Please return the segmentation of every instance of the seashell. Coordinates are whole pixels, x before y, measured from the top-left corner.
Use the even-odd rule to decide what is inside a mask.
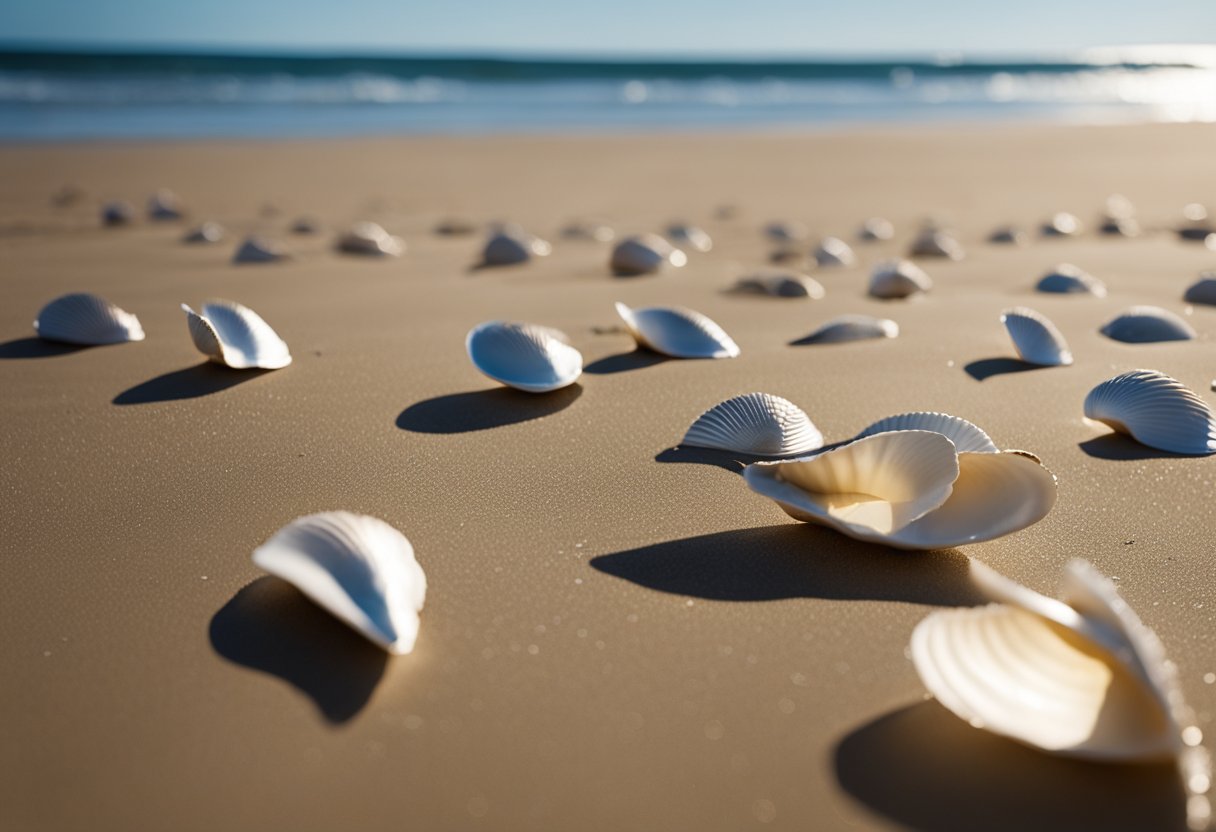
[[[251,235],[244,240],[234,253],[233,264],[259,264],[285,261],[291,258],[290,253],[278,243],[256,235]]]
[[[190,230],[182,237],[182,242],[191,244],[212,243],[220,241],[223,237],[225,232],[222,226],[218,223],[211,221],[205,221],[196,227]]]
[[[734,292],[763,294],[775,297],[792,298],[804,297],[816,300],[825,297],[825,289],[819,282],[808,276],[796,272],[776,271],[762,271],[750,276],[739,278],[734,287]]]
[[[1158,371],[1140,369],[1121,374],[1101,383],[1091,390],[1084,401],[1084,416],[1099,421],[1149,447],[1169,452],[1191,455],[1206,455],[1216,452],[1216,418],[1204,400],[1180,382]]]
[[[637,343],[641,346],[661,354],[677,358],[733,358],[740,354],[740,348],[718,324],[706,316],[693,310],[677,307],[657,307],[633,309],[617,301],[616,310]]]
[[[1177,315],[1159,307],[1144,305],[1129,308],[1101,327],[1100,332],[1111,339],[1127,343],[1146,343],[1196,339],[1197,334],[1191,325]]]
[[[438,222],[434,228],[434,233],[443,236],[464,236],[476,233],[479,227],[477,224],[469,220],[461,218],[447,218]]]
[[[104,226],[113,227],[129,225],[134,221],[135,212],[130,203],[123,201],[111,201],[102,206],[101,221]]]
[[[995,229],[989,236],[987,240],[991,243],[998,244],[1025,245],[1028,241],[1026,233],[1022,230],[1014,226],[1006,226]]]
[[[616,274],[630,276],[655,273],[669,266],[682,268],[687,262],[687,255],[664,239],[654,234],[642,234],[624,239],[613,250],[610,260],[610,267]]]
[[[346,232],[339,237],[336,244],[337,250],[344,253],[369,256],[399,257],[404,251],[406,246],[402,238],[390,234],[378,223],[363,221],[356,223]]]
[[[778,243],[786,243],[802,241],[808,237],[809,232],[806,226],[797,222],[775,221],[767,224],[762,231],[771,240]]]
[[[702,229],[696,226],[681,224],[673,224],[666,229],[666,237],[674,244],[685,249],[692,249],[703,253],[711,251],[713,243],[710,235]]]
[[[1206,305],[1216,305],[1216,272],[1205,272],[1200,275],[1200,279],[1189,287],[1184,294],[1184,300],[1188,302]]]
[[[1043,366],[1065,366],[1073,363],[1073,356],[1062,334],[1050,320],[1035,310],[1025,307],[1015,307],[1004,311],[1001,316],[1001,321],[1005,326],[1014,344],[1015,349],[1022,361]]]
[[[820,267],[850,267],[855,264],[856,258],[852,249],[848,244],[836,237],[825,237],[813,253],[813,256]]]
[[[532,393],[542,393],[564,388],[574,383],[582,373],[583,359],[579,351],[565,343],[565,336],[556,330],[531,324],[491,321],[479,325],[470,331],[466,339],[466,350],[475,367],[488,377],[513,388]]]
[[[137,317],[96,295],[85,293],[72,293],[57,298],[44,305],[33,324],[40,338],[47,340],[71,344],[92,346],[144,340],[145,334]]]
[[[1041,227],[1040,231],[1043,236],[1075,236],[1081,233],[1082,228],[1079,220],[1075,215],[1065,212],[1060,212],[1051,216]]]
[[[869,285],[869,294],[875,298],[890,299],[904,298],[930,291],[932,287],[932,280],[920,267],[908,260],[892,260],[877,264],[872,272]]]
[[[1190,222],[1200,222],[1207,219],[1209,215],[1205,205],[1198,203],[1189,203],[1183,207],[1182,211],[1184,219]]]
[[[1048,293],[1083,294],[1089,294],[1098,297],[1105,297],[1108,292],[1103,282],[1077,267],[1063,262],[1041,278],[1036,285],[1036,291]]]
[[[615,238],[615,231],[608,225],[594,221],[580,221],[565,226],[561,232],[561,236],[566,239],[602,242],[608,242]]]
[[[170,190],[161,188],[157,190],[148,200],[147,211],[149,219],[156,221],[168,221],[181,219],[184,213],[181,201],[177,195]]]
[[[180,305],[187,318],[188,328],[193,342],[197,349],[212,360],[235,369],[277,369],[288,366],[292,360],[288,347],[267,323],[251,309],[232,301],[212,300],[203,304],[201,314],[195,312],[186,304]]]
[[[482,261],[485,266],[496,266],[513,265],[526,262],[535,257],[548,256],[552,250],[549,243],[514,226],[505,226],[490,236],[483,250]]]
[[[804,454],[822,447],[823,436],[804,411],[784,398],[765,393],[751,393],[731,398],[716,405],[696,419],[681,441],[680,445],[722,450],[758,456],[785,457]]]
[[[884,418],[872,424],[859,433],[856,438],[862,438],[880,433],[895,431],[928,431],[941,434],[953,442],[958,453],[997,453],[999,449],[982,429],[965,419],[943,413],[921,411],[900,414]]]
[[[1101,234],[1108,236],[1137,237],[1141,232],[1141,228],[1137,220],[1133,217],[1107,217],[1098,228]]]
[[[864,241],[884,241],[891,240],[894,235],[894,226],[890,221],[879,217],[873,217],[864,221],[857,233],[858,238]]]
[[[1112,194],[1106,198],[1104,205],[1104,218],[1113,220],[1133,218],[1135,214],[1135,208],[1132,202],[1124,196],[1120,194]]]
[[[301,517],[288,524],[253,552],[252,559],[259,568],[288,582],[334,616],[388,652],[399,656],[414,649],[427,587],[425,574],[407,538],[390,525],[376,518],[343,511],[331,511]]]
[[[311,217],[304,216],[298,218],[293,221],[289,229],[292,234],[301,235],[303,236],[316,234],[320,232],[320,225],[317,220]]]
[[[1022,529],[1045,517],[1056,500],[1055,477],[1032,456],[1019,451],[959,453],[954,443],[941,433],[921,430],[902,430],[872,434],[813,456],[791,460],[755,463],[744,468],[744,479],[750,489],[773,500],[794,519],[824,525],[856,539],[904,549],[942,549],[993,539]]]
[[[857,314],[846,314],[833,319],[820,326],[809,335],[797,342],[801,344],[839,343],[878,338],[896,338],[899,333],[898,324],[892,320]]]
[[[964,251],[962,246],[955,237],[945,231],[932,228],[927,228],[918,235],[911,244],[909,251],[909,256],[916,257],[941,257],[956,261],[964,258]]]

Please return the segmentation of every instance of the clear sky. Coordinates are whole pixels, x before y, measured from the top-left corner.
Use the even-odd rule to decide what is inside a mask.
[[[1216,43],[1216,0],[861,0],[614,0],[607,2],[567,0],[0,0],[0,40],[87,45],[140,46],[205,46],[343,51],[436,51],[590,53],[672,55],[855,53],[914,53],[945,50],[978,53],[1062,51],[1091,46],[1139,43]]]

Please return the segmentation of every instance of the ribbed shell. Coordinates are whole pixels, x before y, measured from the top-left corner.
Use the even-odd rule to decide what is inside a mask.
[[[1190,324],[1174,313],[1156,306],[1133,306],[1121,313],[1102,327],[1099,331],[1111,339],[1127,343],[1148,343],[1187,340],[1195,339],[1197,334]]]
[[[378,223],[363,221],[355,224],[338,238],[335,248],[344,253],[368,256],[398,257],[405,251],[405,243],[401,238],[390,234]]]
[[[635,310],[618,301],[616,310],[639,345],[665,355],[677,358],[732,358],[740,355],[740,349],[730,336],[715,322],[706,316],[693,310],[677,307],[654,307]]]
[[[1041,227],[1041,233],[1045,236],[1074,236],[1080,234],[1082,229],[1081,223],[1075,215],[1065,212],[1059,212],[1050,217]]]
[[[183,215],[183,209],[180,199],[171,191],[167,189],[159,189],[148,199],[147,210],[149,219],[157,221],[168,221],[181,219]]]
[[[872,272],[869,285],[869,295],[882,299],[900,299],[927,292],[932,289],[933,284],[931,279],[920,267],[908,260],[892,260],[877,264]]]
[[[616,245],[611,255],[610,266],[613,271],[622,275],[637,275],[654,273],[669,267],[681,267],[687,264],[687,255],[679,249],[674,247],[666,240],[654,234],[644,234],[626,238]]]
[[[825,268],[832,267],[852,267],[856,261],[856,257],[851,247],[841,239],[834,237],[828,237],[823,239],[815,250],[813,255],[818,265]]]
[[[254,235],[246,238],[236,250],[233,257],[233,262],[239,264],[252,264],[278,262],[289,259],[291,255],[278,243],[262,237]]]
[[[548,256],[552,250],[549,243],[517,228],[509,227],[500,230],[492,235],[485,244],[482,255],[482,262],[488,266],[497,266],[512,265],[526,262],[535,257]]]
[[[144,340],[145,334],[137,317],[100,297],[89,293],[72,293],[52,300],[41,309],[33,325],[40,337],[47,340],[80,345],[104,345]]]
[[[673,224],[666,229],[666,237],[676,245],[686,249],[690,248],[703,253],[711,250],[713,246],[712,239],[709,234],[699,227],[682,224]]]
[[[879,217],[873,217],[864,221],[857,233],[858,238],[864,241],[884,241],[891,240],[894,235],[894,226],[890,221]]]
[[[531,393],[543,393],[567,387],[580,377],[583,365],[582,353],[563,341],[556,330],[528,323],[490,321],[479,325],[470,331],[466,339],[466,350],[474,366],[485,375],[508,386]]]
[[[997,453],[998,448],[984,431],[972,423],[962,418],[938,412],[922,412],[903,413],[884,418],[872,424],[859,433],[857,439],[879,433],[911,430],[935,432],[944,435],[953,442],[958,453]]]
[[[1042,277],[1036,285],[1036,291],[1047,293],[1088,294],[1098,297],[1105,297],[1108,292],[1104,283],[1076,266],[1066,263],[1057,265],[1052,271]]]
[[[989,242],[997,244],[1022,245],[1026,244],[1028,240],[1025,231],[1011,225],[994,230],[988,237]]]
[[[1180,382],[1158,371],[1141,369],[1121,374],[1099,384],[1087,396],[1084,403],[1084,416],[1108,425],[1119,432],[1127,434],[1146,446],[1169,452],[1192,455],[1206,455],[1216,452],[1216,418],[1204,400]]]
[[[219,242],[224,236],[224,229],[220,224],[213,221],[206,221],[185,233],[182,238],[183,242],[191,244],[205,244]]]
[[[190,335],[197,349],[214,361],[236,369],[278,369],[289,365],[292,359],[287,345],[256,312],[238,303],[222,300],[212,300],[203,304],[201,314],[195,312],[186,304],[180,305],[186,316]]]
[[[809,276],[791,272],[773,271],[775,272],[761,272],[738,280],[734,288],[736,292],[763,294],[776,297],[791,298],[809,298],[815,300],[823,298],[826,293],[823,285]]]
[[[840,316],[825,323],[801,341],[805,343],[841,343],[862,340],[882,338],[896,338],[899,333],[898,324],[893,320],[876,318],[871,316],[854,314]]]
[[[291,522],[253,552],[252,561],[262,569],[289,582],[323,608],[386,651],[398,655],[411,652],[415,644],[427,588],[426,577],[407,538],[390,525],[376,518],[335,510],[303,517]]]
[[[927,229],[918,235],[910,246],[909,255],[915,257],[930,257],[947,258],[951,260],[961,260],[964,256],[964,250],[961,244],[949,233],[941,230]]]
[[[1209,305],[1216,305],[1216,273],[1204,272],[1197,282],[1188,287],[1184,295],[1184,300],[1190,303]]]
[[[1036,311],[1026,307],[1015,307],[1004,311],[1001,316],[1001,321],[1005,326],[1021,359],[1029,363],[1045,366],[1061,366],[1073,364],[1073,356],[1063,335],[1051,321]]]
[[[737,452],[756,456],[781,457],[800,455],[822,447],[823,437],[806,413],[786,399],[766,393],[749,393],[723,401],[699,416],[683,437],[681,445]]]

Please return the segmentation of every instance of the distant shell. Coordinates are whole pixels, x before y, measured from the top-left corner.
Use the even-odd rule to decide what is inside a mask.
[[[894,235],[894,226],[890,221],[879,217],[873,217],[864,221],[857,233],[858,238],[864,241],[884,241],[891,240]]]
[[[806,239],[810,233],[803,223],[788,221],[775,221],[767,224],[763,229],[764,233],[769,239],[779,243],[797,242]]]
[[[149,199],[147,206],[147,211],[149,219],[157,221],[168,221],[181,219],[184,213],[181,201],[177,195],[170,190],[162,188],[156,191]]]
[[[825,289],[819,282],[808,276],[796,272],[776,271],[763,271],[739,279],[734,286],[735,292],[763,294],[775,297],[822,299],[825,295]]]
[[[400,655],[413,651],[427,588],[426,577],[407,538],[393,527],[375,518],[336,510],[302,517],[285,526],[252,554],[255,565],[292,584],[313,601],[389,653]]]
[[[1106,424],[1118,432],[1129,435],[1144,445],[1169,452],[1192,455],[1204,455],[1216,452],[1216,418],[1204,400],[1180,382],[1156,370],[1135,370],[1114,377],[1096,386],[1085,399],[1084,412],[1086,417]]]
[[[852,267],[856,261],[856,257],[851,247],[841,239],[834,237],[825,237],[813,253],[813,256],[820,267]]]
[[[1036,291],[1047,293],[1088,294],[1098,297],[1105,297],[1107,293],[1106,285],[1100,280],[1072,264],[1063,263],[1058,265],[1050,272],[1042,277],[1036,285]]]
[[[1189,203],[1184,206],[1182,211],[1184,219],[1191,222],[1199,222],[1207,219],[1209,215],[1205,206],[1200,203]]]
[[[856,439],[884,432],[913,430],[939,433],[945,436],[953,442],[958,453],[995,453],[999,450],[988,435],[981,428],[962,418],[939,412],[920,411],[904,413],[884,418],[870,425],[858,434]]]
[[[1001,318],[1014,344],[1015,349],[1022,360],[1029,363],[1045,366],[1061,366],[1073,364],[1073,356],[1063,335],[1049,319],[1032,309],[1025,307],[1016,307],[1003,311]]]
[[[215,362],[237,369],[277,369],[288,366],[292,360],[288,347],[266,322],[252,310],[238,303],[222,300],[214,300],[203,303],[200,315],[185,304],[180,305],[186,316],[191,338],[198,350]]]
[[[505,385],[531,393],[542,393],[564,388],[574,383],[582,373],[583,359],[579,351],[565,343],[557,331],[532,324],[497,321],[491,321],[479,325],[470,331],[466,339],[466,350],[474,366],[485,375]]]
[[[290,233],[298,235],[313,235],[319,233],[320,229],[320,225],[314,218],[305,216],[306,217],[299,217],[293,221],[290,227]]]
[[[1135,214],[1135,208],[1132,202],[1121,194],[1112,194],[1104,201],[1104,218],[1114,220],[1132,218]]]
[[[618,301],[616,310],[639,345],[658,353],[677,358],[733,358],[740,354],[740,348],[718,324],[706,316],[693,310],[677,307],[658,307],[633,309]]]
[[[993,231],[988,238],[989,242],[997,244],[1025,245],[1028,241],[1028,237],[1024,231],[1014,226],[1004,226]]]
[[[909,250],[909,256],[916,257],[933,257],[946,258],[952,260],[961,260],[964,256],[964,249],[955,237],[945,231],[932,228],[928,228],[921,232],[912,243]]]
[[[470,235],[476,233],[479,228],[478,224],[463,218],[447,218],[438,222],[434,228],[435,233],[442,236],[461,236]]]
[[[402,238],[389,234],[382,226],[373,222],[363,221],[356,223],[338,238],[335,248],[344,253],[368,256],[377,256],[396,257],[401,255],[406,247]]]
[[[1082,229],[1081,223],[1075,215],[1065,212],[1060,212],[1051,216],[1041,227],[1041,233],[1045,236],[1074,236],[1080,234]]]
[[[861,340],[881,338],[896,338],[899,333],[898,324],[892,320],[857,314],[846,314],[826,322],[797,343],[840,343]]]
[[[608,242],[615,238],[615,230],[602,222],[587,220],[569,224],[562,229],[561,236],[566,239],[595,241],[596,242]]]
[[[616,245],[611,255],[610,267],[616,274],[629,276],[655,273],[667,267],[681,267],[687,264],[687,255],[656,234],[643,234],[626,238]]]
[[[1107,236],[1137,237],[1141,232],[1141,228],[1139,223],[1134,217],[1123,217],[1119,218],[1106,218],[1099,227],[1100,233]]]
[[[535,257],[549,256],[552,249],[549,243],[514,226],[507,226],[492,234],[484,246],[482,257],[483,264],[489,266],[500,266],[520,264],[528,261]]]
[[[101,219],[103,225],[112,227],[128,225],[134,221],[135,210],[127,201],[111,201],[102,206]]]
[[[874,297],[884,299],[900,299],[927,292],[933,287],[932,279],[918,266],[909,260],[892,260],[878,263],[872,271],[869,286],[869,294]]]
[[[42,308],[34,322],[34,326],[40,337],[47,340],[80,345],[104,345],[143,340],[146,336],[137,317],[96,295],[85,293],[74,293],[59,297],[51,301]]]
[[[234,264],[255,264],[279,262],[291,259],[291,255],[286,249],[276,242],[259,236],[254,235],[246,238],[234,253],[233,260]]]
[[[1099,332],[1114,340],[1129,343],[1147,343],[1196,339],[1197,334],[1191,325],[1174,313],[1156,306],[1143,305],[1130,307],[1103,326]]]
[[[673,224],[667,228],[666,233],[667,238],[679,247],[686,249],[690,248],[699,252],[709,252],[713,245],[710,235],[699,227],[685,224]]]
[[[1199,280],[1188,288],[1183,296],[1186,302],[1207,305],[1216,305],[1216,272],[1206,272],[1201,275]]]
[[[211,221],[205,221],[183,235],[182,241],[191,244],[212,243],[219,242],[224,236],[224,228],[218,223]]]
[[[680,442],[682,446],[709,448],[760,456],[781,457],[804,454],[823,446],[823,437],[806,413],[786,399],[766,393],[750,393],[729,399],[714,406],[697,418]]]

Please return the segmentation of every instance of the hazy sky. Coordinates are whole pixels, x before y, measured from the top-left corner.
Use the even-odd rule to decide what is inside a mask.
[[[113,45],[193,45],[351,50],[606,53],[644,53],[658,55],[844,52],[875,53],[940,51],[991,52],[1059,51],[1088,46],[1135,43],[1216,43],[1216,0],[897,0],[614,0],[605,3],[580,0],[235,0],[0,0],[0,40]]]

